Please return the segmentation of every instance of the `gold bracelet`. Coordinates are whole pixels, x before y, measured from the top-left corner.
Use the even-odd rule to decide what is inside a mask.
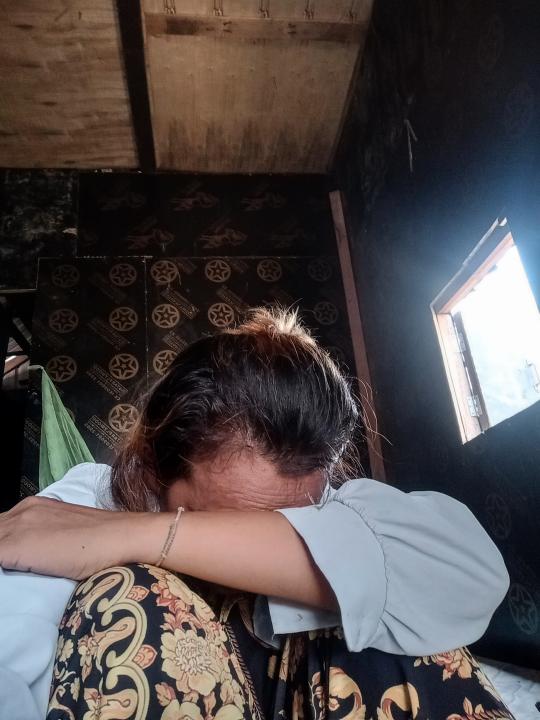
[[[155,566],[160,568],[170,549],[175,538],[176,533],[181,514],[184,512],[184,507],[179,506],[177,510],[176,515],[174,519],[171,523],[169,529],[167,537],[164,544],[158,561]]]

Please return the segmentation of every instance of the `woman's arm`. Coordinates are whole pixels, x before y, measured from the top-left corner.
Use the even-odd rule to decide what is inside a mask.
[[[184,512],[180,518],[175,539],[163,564],[167,568],[215,583],[262,595],[284,598],[297,603],[328,609],[337,609],[336,599],[324,575],[320,572],[304,542],[284,516],[277,512],[263,511],[220,511],[216,512]],[[143,538],[140,546],[146,546],[145,562],[155,562],[158,558],[174,514],[160,513],[140,523]]]
[[[303,541],[282,514],[268,511],[220,511],[216,512],[187,512],[182,514],[175,539],[164,564],[167,568],[215,583],[259,594],[281,597],[297,603],[330,609],[337,608],[336,600],[328,583],[317,567]],[[129,513],[100,510],[37,497],[26,499],[0,518],[0,565],[5,569],[14,569],[81,580],[104,568],[134,562],[157,563],[174,514],[168,513]]]
[[[344,484],[323,507],[309,506],[275,512],[259,511],[192,512],[184,515],[164,566],[216,583],[270,596],[269,607],[275,634],[280,634],[336,624],[325,619],[322,625],[300,609],[303,604],[325,609],[339,607],[339,613],[329,614],[341,621],[349,649],[359,651],[368,646],[388,652],[416,655],[431,654],[470,643],[481,637],[508,588],[509,578],[501,554],[471,512],[456,500],[436,492],[406,493],[373,480],[353,480]],[[110,566],[135,562],[156,563],[174,515],[167,513],[126,513],[101,511],[33,497],[0,518],[0,562],[1,566],[78,579]]]

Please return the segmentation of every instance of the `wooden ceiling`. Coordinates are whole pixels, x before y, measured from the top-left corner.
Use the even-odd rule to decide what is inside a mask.
[[[140,0],[19,0],[15,2],[0,1],[0,167],[136,168],[198,172],[243,173],[249,172],[324,173],[328,170],[339,134],[354,69],[362,52],[373,0]]]
[[[0,0],[0,167],[135,167],[138,163],[131,119],[130,103],[124,75],[122,52],[113,0],[16,0]]]

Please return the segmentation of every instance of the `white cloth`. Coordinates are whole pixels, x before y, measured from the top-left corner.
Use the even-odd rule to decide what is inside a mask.
[[[38,575],[33,573],[6,571],[0,569],[0,720],[43,720],[47,707],[58,634],[58,627],[66,605],[77,583],[71,580]],[[92,507],[112,507],[109,490],[109,465],[85,463],[74,467],[60,480],[38,494],[41,496]]]
[[[340,614],[301,606],[274,598],[260,598],[253,619],[258,636],[271,641],[280,635],[342,624],[349,650],[359,651],[368,646],[395,653],[425,655],[470,643],[482,636],[495,609],[508,589],[508,575],[500,553],[470,511],[456,500],[435,492],[405,493],[374,480],[362,479],[347,482],[321,505],[281,510],[302,538],[337,596]],[[75,585],[73,581],[25,573],[0,571],[0,720],[44,720],[55,652],[59,621]],[[76,467],[39,495],[88,506],[111,508],[108,466],[86,463]]]
[[[307,608],[303,610],[283,600],[270,599],[269,608],[275,633],[289,633],[342,624],[348,649],[356,652],[369,647],[396,654],[427,655],[471,644],[483,635],[495,610],[508,591],[509,577],[501,554],[469,509],[457,500],[437,492],[403,492],[392,486],[368,479],[356,479],[347,482],[322,505],[281,510],[304,540],[312,556],[334,591],[340,608],[340,616]]]

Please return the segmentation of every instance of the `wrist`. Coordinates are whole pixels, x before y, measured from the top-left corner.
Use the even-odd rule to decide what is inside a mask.
[[[127,535],[124,540],[126,551],[126,563],[142,563],[154,565],[158,562],[171,522],[174,518],[174,513],[166,512],[146,512],[144,513],[129,513],[129,527],[124,529]]]

